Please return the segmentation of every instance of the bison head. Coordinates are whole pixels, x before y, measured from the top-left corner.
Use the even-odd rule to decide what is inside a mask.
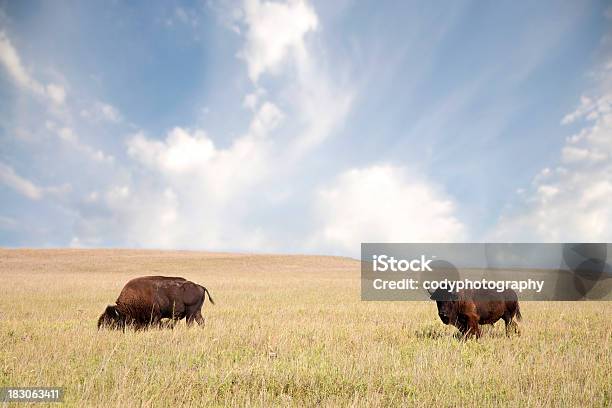
[[[437,305],[438,315],[441,320],[445,324],[455,324],[457,317],[457,302],[458,298],[457,294],[442,289],[438,289],[432,293],[430,299],[435,300]]]
[[[124,320],[120,312],[116,306],[108,305],[102,315],[99,317],[97,327],[99,329],[104,327],[113,329],[117,329],[123,327]]]

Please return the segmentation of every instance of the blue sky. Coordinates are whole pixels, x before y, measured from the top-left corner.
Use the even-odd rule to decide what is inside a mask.
[[[436,2],[268,1],[248,0],[236,2],[201,1],[136,4],[132,2],[0,2],[0,245],[11,247],[144,247],[356,255],[362,241],[404,242],[503,241],[517,242],[612,241],[612,195],[612,8],[604,1],[526,3]]]

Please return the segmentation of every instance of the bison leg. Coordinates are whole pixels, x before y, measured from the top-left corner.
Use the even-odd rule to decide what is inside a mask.
[[[517,323],[513,320],[512,320],[507,324],[506,329],[506,333],[508,337],[510,336],[510,332],[511,330],[515,332],[519,337],[521,333],[520,330],[520,329]]]
[[[520,328],[519,328],[517,323],[514,321],[512,317],[504,315],[503,317],[505,324],[506,337],[510,337],[511,335],[511,331],[513,331],[518,335],[520,336]]]
[[[472,314],[467,315],[463,315],[461,319],[463,324],[461,325],[462,333],[466,339],[470,337],[474,335],[477,339],[481,337],[481,333],[478,322],[478,317]]]
[[[187,326],[191,326],[195,320],[199,324],[197,325],[203,326],[204,324],[204,319],[202,315],[201,316],[201,311],[198,310],[198,311],[187,316],[186,320]]]
[[[186,308],[186,322],[188,326],[192,325],[194,320],[201,326],[205,325],[204,324],[204,318],[202,317],[201,310],[204,301],[204,297],[203,295],[196,304],[191,305]]]
[[[507,337],[510,337],[510,334],[511,326],[513,322],[511,318],[506,318],[508,317],[504,316],[505,328],[505,332]]]
[[[198,311],[195,318],[198,324],[202,326],[203,326],[205,322],[203,316],[202,316],[200,311]]]
[[[512,322],[512,318],[506,314],[501,318],[503,318],[505,325],[505,333],[507,337],[510,337],[510,326]]]

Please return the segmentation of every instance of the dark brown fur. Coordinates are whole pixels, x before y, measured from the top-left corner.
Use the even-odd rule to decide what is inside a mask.
[[[457,293],[452,293],[438,289],[431,295],[431,299],[436,300],[439,317],[444,324],[451,324],[458,328],[464,337],[474,336],[478,338],[482,335],[479,325],[488,324],[492,325],[501,319],[505,321],[506,333],[509,336],[511,327],[519,334],[518,326],[513,319],[520,321],[522,317],[516,293],[510,289],[500,292],[486,289],[478,290],[464,290]]]
[[[133,326],[136,330],[146,328],[150,326],[161,326],[161,319],[170,318],[172,323],[185,318],[189,326],[195,321],[201,325],[205,324],[201,313],[201,309],[207,293],[210,302],[214,304],[209,292],[205,287],[179,277],[147,276],[130,280],[124,287],[116,301],[116,305],[109,305],[98,320],[98,328],[105,327],[119,329],[123,329],[127,326]]]

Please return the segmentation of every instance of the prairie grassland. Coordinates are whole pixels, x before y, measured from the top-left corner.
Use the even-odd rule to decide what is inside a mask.
[[[186,252],[103,250],[0,250],[0,386],[63,386],[66,390],[65,403],[72,406],[242,406],[246,405],[341,406],[463,406],[467,405],[558,406],[612,406],[612,302],[522,303],[522,337],[505,338],[502,321],[495,328],[486,328],[482,340],[460,341],[453,337],[456,330],[439,323],[434,302],[360,302],[359,262],[345,258],[310,256],[260,256]],[[149,274],[179,275],[208,287],[217,305],[204,304],[205,327],[186,328],[183,322],[173,330],[152,330],[141,332],[96,331],[96,319],[107,304],[112,304],[129,278]]]

